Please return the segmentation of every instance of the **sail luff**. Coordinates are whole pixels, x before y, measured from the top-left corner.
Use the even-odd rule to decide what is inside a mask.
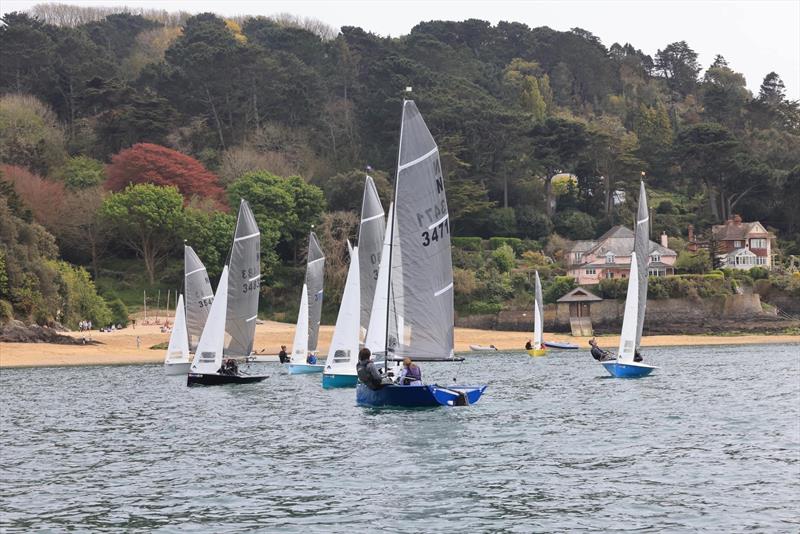
[[[331,343],[326,361],[324,372],[331,374],[344,373],[355,374],[359,347],[360,313],[360,301],[359,248],[350,248],[350,263],[341,302]]]
[[[361,217],[358,240],[360,283],[361,292],[360,299],[360,318],[361,336],[368,330],[380,266],[386,224],[384,211],[373,180],[370,176],[366,176],[362,202]]]
[[[300,304],[292,348],[291,358],[291,363],[306,363],[308,352],[309,311],[308,300],[308,289],[305,283],[302,289]]]
[[[206,325],[202,332],[191,368],[191,373],[216,374],[221,366],[223,357],[225,336],[225,318],[227,306],[228,290],[228,266],[224,266],[219,285],[207,319]]]
[[[186,299],[185,306],[186,323],[189,343],[189,351],[194,352],[207,319],[214,295],[212,287],[205,267],[191,246],[184,245],[184,271]]]
[[[535,273],[535,292],[534,315],[534,333],[533,348],[539,350],[543,348],[543,306],[542,289],[538,270]]]
[[[637,253],[633,251],[631,261],[631,270],[629,278],[621,334],[617,360],[621,363],[633,363],[634,357],[637,346],[637,331],[639,320],[639,312],[640,308],[639,297],[639,283]]]

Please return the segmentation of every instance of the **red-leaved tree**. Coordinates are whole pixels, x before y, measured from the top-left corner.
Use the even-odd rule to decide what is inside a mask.
[[[193,196],[209,198],[220,204],[224,204],[224,191],[219,183],[219,178],[195,159],[179,152],[159,145],[147,143],[140,143],[121,151],[112,158],[112,162],[107,168],[108,178],[104,186],[111,191],[121,191],[130,184],[147,183],[162,186],[176,186],[187,201]]]
[[[4,180],[11,183],[22,201],[30,210],[35,220],[51,232],[59,225],[64,212],[63,207],[66,192],[63,182],[49,180],[31,172],[23,167],[11,165],[0,165],[0,174]]]

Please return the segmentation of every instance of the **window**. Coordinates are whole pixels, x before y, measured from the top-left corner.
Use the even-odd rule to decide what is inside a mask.
[[[767,258],[765,257],[757,257],[756,260],[756,264],[759,265],[766,265],[767,263]]]
[[[613,264],[615,261],[615,256],[613,253],[609,252],[608,252],[605,257],[605,262],[608,264]]]
[[[666,276],[666,269],[664,268],[655,268],[651,269],[648,269],[648,276],[653,276],[657,277]]]
[[[585,274],[588,275],[595,275],[596,273],[596,271],[594,267],[590,267],[585,270]]]
[[[651,255],[650,258],[652,262],[660,262],[660,255],[659,253],[655,253]]]
[[[574,260],[574,263],[580,263],[583,257],[583,253],[579,252],[575,252],[573,256]]]
[[[624,278],[628,278],[627,277],[626,273],[621,273],[621,278],[626,279]]]
[[[756,238],[750,240],[750,246],[751,248],[762,249],[766,249],[767,247],[767,240],[763,238]]]
[[[613,279],[614,277],[614,273],[610,271],[607,271],[605,274],[606,279]]]
[[[737,240],[735,241],[734,242],[734,248],[740,248],[743,246],[742,241],[738,240]]]

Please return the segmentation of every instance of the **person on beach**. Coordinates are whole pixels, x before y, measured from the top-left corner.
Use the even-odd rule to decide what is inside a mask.
[[[137,336],[136,338],[136,342],[137,350],[141,349],[140,348],[141,343],[141,339],[140,336]]]
[[[417,365],[413,363],[410,357],[405,357],[403,361],[403,368],[398,378],[398,382],[403,385],[422,385],[421,376],[421,369]]]
[[[285,363],[289,362],[289,358],[287,353],[286,351],[286,347],[285,345],[281,345],[281,349],[278,355],[280,363]]]
[[[360,349],[359,356],[359,361],[357,365],[357,373],[359,380],[372,390],[377,390],[382,388],[384,383],[380,373],[371,360],[371,352],[367,347]]]
[[[613,360],[613,356],[609,352],[602,349],[597,345],[595,338],[589,339],[589,344],[592,348],[591,349],[591,354],[595,360],[599,362]]]

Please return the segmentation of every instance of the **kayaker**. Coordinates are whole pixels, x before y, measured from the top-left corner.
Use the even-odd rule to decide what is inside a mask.
[[[413,363],[410,357],[405,357],[403,361],[403,369],[402,369],[398,379],[399,383],[403,385],[422,385],[421,376],[421,369],[417,365]]]
[[[357,373],[359,380],[372,390],[377,390],[383,387],[382,378],[380,373],[371,360],[371,352],[367,347],[360,349],[359,356],[359,360],[357,364]]]
[[[589,344],[592,348],[591,349],[591,354],[595,360],[600,362],[614,359],[612,355],[609,352],[602,349],[597,345],[595,338],[589,339]]]

